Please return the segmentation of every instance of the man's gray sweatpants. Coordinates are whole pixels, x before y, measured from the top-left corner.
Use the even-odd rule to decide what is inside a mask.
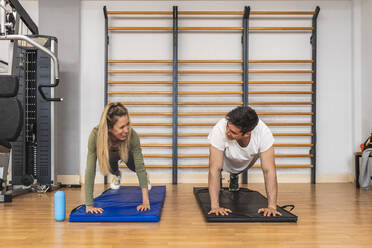
[[[372,153],[372,148],[367,148],[369,149],[364,150],[362,156],[362,161],[360,165],[360,169],[359,182],[361,188],[363,188],[368,189],[370,186],[371,176],[370,171],[369,161],[369,155],[371,151]]]

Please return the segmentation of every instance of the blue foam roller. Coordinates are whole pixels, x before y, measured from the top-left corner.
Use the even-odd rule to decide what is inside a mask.
[[[56,221],[64,221],[65,217],[65,193],[62,191],[57,191],[54,195],[54,216]]]
[[[137,211],[137,206],[142,204],[142,192],[140,187],[132,186],[122,186],[117,190],[109,189],[94,199],[94,206],[101,208],[105,211],[100,214],[85,213],[86,208],[85,205],[80,205],[71,212],[69,219],[70,222],[160,222],[161,212],[164,203],[166,192],[166,186],[153,186],[149,193],[150,204],[151,208],[150,210],[141,212]]]

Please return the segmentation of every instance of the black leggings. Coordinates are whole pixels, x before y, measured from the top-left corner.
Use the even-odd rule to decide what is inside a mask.
[[[120,156],[119,151],[110,151],[110,171],[113,175],[118,176],[120,176],[120,173],[118,165],[118,161],[120,160]],[[134,172],[135,172],[135,165],[133,155],[130,151],[128,154],[128,160],[126,164],[129,169]]]

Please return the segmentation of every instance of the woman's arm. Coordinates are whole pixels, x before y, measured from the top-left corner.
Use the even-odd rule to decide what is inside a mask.
[[[147,173],[145,168],[143,156],[139,138],[138,134],[132,129],[132,135],[131,139],[130,152],[132,153],[135,166],[135,170],[139,181],[140,186],[142,189],[148,187],[148,182]]]
[[[87,161],[85,173],[85,194],[86,212],[89,213],[89,212],[96,213],[101,213],[104,211],[100,208],[94,208],[93,205],[93,198],[94,184],[96,172],[96,163],[97,159],[96,148],[96,138],[97,132],[96,128],[94,129],[93,129],[89,137],[88,144],[88,148]]]
[[[144,163],[142,151],[140,144],[140,141],[137,133],[132,129],[132,133],[130,151],[128,152],[131,152],[133,156],[135,166],[135,170],[139,181],[140,186],[142,190],[142,204],[137,207],[137,210],[141,210],[141,211],[150,209],[150,205],[148,189],[148,181],[147,174]]]

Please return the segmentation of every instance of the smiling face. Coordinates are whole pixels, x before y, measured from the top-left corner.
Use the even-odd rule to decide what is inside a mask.
[[[123,115],[125,116],[117,117],[118,118],[116,122],[112,128],[109,128],[109,133],[114,140],[119,141],[125,141],[128,137],[129,132],[130,128],[130,124],[128,115]]]
[[[229,122],[227,122],[226,130],[226,134],[227,138],[231,140],[235,140],[241,137],[242,135],[241,129],[238,127]]]
[[[240,128],[234,125],[230,122],[227,122],[226,131],[226,137],[231,140],[235,140],[239,142],[240,141],[250,138],[251,132],[244,133],[244,134],[242,133]]]

